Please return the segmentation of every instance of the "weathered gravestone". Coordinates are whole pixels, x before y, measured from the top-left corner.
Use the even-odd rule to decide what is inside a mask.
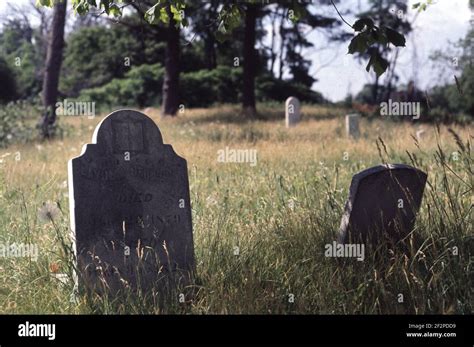
[[[295,97],[290,97],[286,100],[285,107],[285,120],[286,126],[287,128],[295,126],[300,120],[300,101]]]
[[[360,135],[359,127],[359,123],[360,115],[358,114],[347,114],[345,118],[346,132],[347,136],[357,139]]]
[[[346,205],[339,232],[339,243],[359,243],[372,242],[383,239],[388,239],[394,242],[400,241],[412,231],[416,216],[421,203],[427,176],[424,172],[410,166],[401,164],[388,164],[372,167],[354,175],[350,188],[349,197]]]
[[[69,180],[71,225],[76,244],[77,262],[81,284],[85,284],[87,288],[100,292],[107,290],[114,292],[125,287],[146,289],[168,286],[172,278],[171,286],[189,283],[195,267],[188,177],[186,161],[175,153],[170,145],[163,144],[161,133],[153,121],[142,113],[130,110],[120,110],[109,115],[96,127],[91,144],[85,145],[81,155],[69,161]]]

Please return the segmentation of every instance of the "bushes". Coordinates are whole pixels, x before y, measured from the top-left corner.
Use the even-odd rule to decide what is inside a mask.
[[[159,95],[161,95],[161,89],[164,73],[163,67],[158,63],[153,65],[142,65],[129,71],[123,79],[115,79],[101,87],[87,89],[83,90],[78,98],[79,100],[96,102],[96,109],[100,110],[104,108],[110,109],[122,106],[126,107],[131,106],[137,106],[142,107],[156,103]]]
[[[126,28],[121,26],[104,27],[100,26],[94,27],[86,27],[72,33],[68,39],[64,55],[64,60],[61,77],[60,85],[60,89],[70,97],[77,97],[81,90],[88,88],[94,88],[102,86],[110,82],[115,78],[123,78],[129,69],[125,64],[125,56],[135,65],[139,58],[141,45]]]
[[[78,99],[96,102],[98,108],[115,108],[119,106],[136,106],[141,107],[150,106],[161,102],[162,86],[164,75],[164,68],[159,64],[152,65],[142,65],[129,71],[123,79],[115,79],[101,87],[83,90]],[[239,102],[239,82],[241,78],[241,70],[224,67],[220,67],[214,70],[201,70],[196,72],[184,73],[180,75],[180,101],[188,107],[208,106],[214,103]]]
[[[162,86],[164,74],[164,68],[158,63],[153,65],[141,65],[130,70],[123,79],[115,79],[101,87],[83,90],[79,96],[80,100],[95,101],[98,109],[105,108],[109,109],[121,106],[134,106],[143,107],[155,105],[161,102]],[[180,78],[180,102],[189,107],[208,107],[214,104],[239,103],[241,99],[242,79],[242,69],[225,66],[219,66],[212,70],[205,69],[193,72],[181,73]],[[295,84],[289,81],[281,81],[270,76],[264,76],[256,79],[256,98],[260,101],[273,101],[284,102],[289,95],[298,97],[302,101],[308,103],[320,103],[325,101],[322,95],[300,84]]]
[[[0,106],[0,147],[5,147],[11,143],[22,142],[26,142],[35,138],[37,133],[34,122],[38,119],[40,112],[38,107],[23,101],[16,102],[11,102],[4,106]]]
[[[226,103],[239,103],[241,91],[242,70],[239,68],[233,68],[224,66],[220,66],[212,70],[201,70],[182,74],[180,83],[181,85],[180,98],[185,105],[189,107],[206,107],[215,103],[219,104]]]

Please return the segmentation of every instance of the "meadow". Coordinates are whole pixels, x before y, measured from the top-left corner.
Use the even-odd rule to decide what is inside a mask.
[[[27,258],[0,258],[0,313],[107,313],[262,314],[449,314],[474,312],[474,267],[472,134],[473,126],[415,125],[409,122],[396,122],[386,118],[361,119],[361,139],[355,141],[345,137],[343,109],[314,106],[302,107],[303,121],[292,129],[285,129],[283,106],[259,105],[261,119],[250,122],[240,117],[238,106],[229,106],[187,110],[173,119],[161,119],[157,108],[145,111],[160,127],[164,141],[188,161],[197,272],[194,300],[161,308],[154,299],[134,297],[123,300],[98,296],[74,295],[71,277],[71,258],[65,247],[70,244],[67,178],[67,160],[80,154],[83,144],[90,143],[93,132],[102,117],[64,117],[59,120],[65,130],[63,137],[52,141],[13,145],[0,151],[0,243],[35,243],[40,248],[37,262]],[[335,240],[352,176],[361,170],[382,163],[407,163],[428,173],[428,181],[408,252],[380,247],[366,251],[365,260],[326,258],[323,246]],[[217,152],[225,148],[257,150],[257,164],[217,162]],[[40,220],[38,212],[46,202],[57,203],[60,213],[50,222]],[[425,130],[420,139],[415,136],[420,126]],[[65,281],[57,278],[60,273],[68,274]]]

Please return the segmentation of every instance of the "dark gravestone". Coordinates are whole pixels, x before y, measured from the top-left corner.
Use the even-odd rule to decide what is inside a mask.
[[[173,279],[173,284],[188,284],[194,270],[194,254],[187,163],[173,151],[172,146],[164,144],[159,129],[151,119],[139,112],[128,110],[121,110],[112,113],[97,126],[91,144],[85,145],[81,155],[69,161],[69,178],[71,225],[75,238],[79,276],[88,288],[100,292],[107,290],[114,292],[125,287],[147,290],[169,284],[169,278]]]
[[[427,176],[424,172],[410,166],[401,164],[387,164],[370,168],[354,175],[350,187],[349,198],[346,203],[345,210],[341,223],[339,234],[339,243],[346,243],[372,242],[387,239],[393,242],[399,241],[405,237],[412,231],[417,213],[420,206]]]

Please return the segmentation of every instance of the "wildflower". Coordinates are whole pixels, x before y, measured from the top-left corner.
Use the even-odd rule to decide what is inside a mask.
[[[51,263],[50,266],[50,270],[52,273],[56,273],[58,272],[60,268],[59,264],[55,263]]]
[[[38,209],[38,216],[40,220],[41,221],[45,223],[52,221],[54,221],[58,216],[60,212],[60,211],[56,203],[54,203],[49,201],[44,203],[42,207]]]

